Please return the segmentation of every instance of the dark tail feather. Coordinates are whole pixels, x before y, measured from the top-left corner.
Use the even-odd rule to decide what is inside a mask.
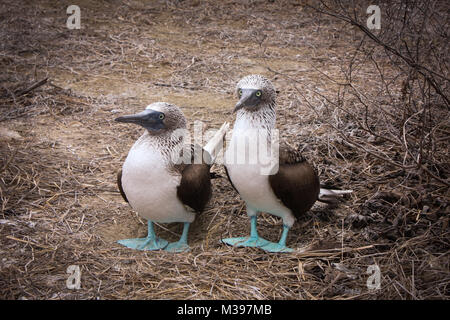
[[[344,199],[340,198],[324,199],[318,198],[317,201],[324,203],[326,203],[330,205],[336,205],[341,201]]]

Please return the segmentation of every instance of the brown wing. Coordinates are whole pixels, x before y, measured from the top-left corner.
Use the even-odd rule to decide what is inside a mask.
[[[117,182],[120,193],[125,201],[128,202],[128,200],[122,186],[122,181],[121,183],[122,177],[122,169],[120,169],[117,174]]]
[[[301,215],[310,209],[317,199],[320,191],[320,184],[318,176],[314,169],[304,158],[299,151],[296,151],[285,145],[280,145],[279,156],[279,169],[277,173],[269,176],[269,182],[274,193],[282,202],[285,206],[292,210],[293,214],[297,217]]]
[[[191,161],[192,164],[183,164],[175,165],[174,168],[181,173],[182,178],[180,184],[177,188],[177,196],[183,204],[188,206],[197,212],[202,212],[210,199],[212,194],[212,190],[210,178],[210,166],[204,161],[200,164],[194,164],[194,153],[202,152],[202,159],[206,160],[209,155],[199,146],[191,145],[192,156]]]

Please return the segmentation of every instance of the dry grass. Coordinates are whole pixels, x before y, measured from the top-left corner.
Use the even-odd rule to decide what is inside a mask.
[[[449,272],[448,187],[442,186],[427,190],[415,190],[411,184],[404,188],[405,173],[345,143],[321,116],[334,117],[326,108],[314,111],[305,101],[321,104],[316,92],[333,92],[337,85],[322,73],[339,78],[339,66],[351,58],[350,51],[358,45],[358,32],[330,18],[320,17],[302,6],[287,1],[238,3],[231,1],[201,3],[197,1],[143,3],[139,1],[107,2],[78,1],[82,15],[82,30],[69,30],[65,28],[67,2],[31,1],[27,4],[0,2],[0,67],[0,125],[22,138],[1,136],[0,298],[9,299],[393,299],[448,299]],[[214,196],[207,210],[194,222],[190,235],[191,252],[176,255],[164,252],[137,252],[120,247],[115,241],[121,238],[146,235],[146,226],[122,200],[115,185],[115,171],[122,163],[130,146],[140,133],[139,128],[120,126],[112,122],[116,113],[134,112],[155,101],[164,100],[180,104],[189,120],[201,120],[216,128],[225,120],[232,121],[233,91],[236,81],[248,73],[262,73],[270,77],[280,91],[278,126],[290,144],[301,145],[306,157],[317,166],[323,181],[356,190],[339,208],[315,208],[296,224],[290,233],[287,243],[300,249],[292,254],[270,254],[259,250],[230,248],[219,243],[220,238],[247,234],[249,227],[243,204],[226,179],[214,179]],[[277,240],[281,233],[281,221],[265,214],[259,220],[259,232],[268,239]],[[67,266],[80,265],[82,273],[81,290],[66,289]],[[367,267],[376,263],[381,269],[381,289],[372,291],[366,287]],[[157,226],[157,232],[167,240],[174,241],[181,232],[181,225],[174,224]],[[49,78],[47,83],[25,94],[20,92],[43,78]],[[341,129],[348,133],[353,129],[351,123],[342,123]]]

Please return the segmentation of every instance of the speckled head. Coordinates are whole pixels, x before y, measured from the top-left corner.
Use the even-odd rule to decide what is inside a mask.
[[[164,102],[156,102],[147,106],[145,110],[137,114],[124,116],[114,119],[119,122],[129,123],[133,123],[141,126],[148,130],[149,134],[154,135],[158,135],[164,133],[170,133],[177,129],[186,129],[186,118],[180,108],[172,104]]]
[[[244,108],[250,111],[256,111],[263,107],[269,107],[273,108],[275,104],[276,96],[276,91],[272,83],[266,78],[260,75],[250,75],[241,79],[238,83],[236,89],[236,93],[239,99],[239,100],[235,107],[234,111]]]

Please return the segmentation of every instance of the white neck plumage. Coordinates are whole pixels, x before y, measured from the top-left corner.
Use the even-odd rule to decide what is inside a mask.
[[[236,121],[235,122],[231,139],[227,149],[225,161],[227,166],[233,167],[242,165],[247,166],[249,165],[248,169],[255,170],[262,175],[266,175],[273,174],[273,168],[277,167],[278,161],[278,135],[275,128],[276,116],[274,104],[261,106],[256,111],[250,111],[241,109],[237,111]]]
[[[171,164],[179,161],[178,156],[183,148],[183,156],[187,154],[184,152],[192,152],[191,147],[192,141],[189,141],[189,138],[185,139],[184,134],[188,133],[184,130],[181,130],[175,133],[173,132],[167,132],[157,135],[152,135],[147,131],[140,137],[136,143],[136,146],[152,149],[155,151],[160,153],[167,164]],[[223,146],[223,139],[229,127],[229,123],[226,121],[204,147],[204,150],[209,153],[209,154],[213,163],[217,155],[221,150]],[[192,155],[189,153],[188,158],[182,160],[190,161]]]
[[[183,138],[177,138],[173,137],[171,133],[167,132],[157,135],[152,135],[146,130],[143,135],[137,140],[136,145],[137,146],[147,147],[159,152],[167,163],[171,163],[172,155],[174,153],[180,154],[179,153],[183,146]]]
[[[275,127],[276,120],[275,103],[271,104],[267,104],[259,107],[257,110],[253,111],[246,110],[243,108],[237,111],[236,119],[233,130],[233,140],[238,139],[243,136],[251,134],[250,131],[253,131],[253,134],[257,134],[261,137],[265,136],[270,144],[272,135],[272,131]]]
[[[234,128],[239,129],[265,129],[269,131],[275,127],[276,118],[275,105],[273,104],[267,104],[260,107],[254,111],[250,111],[243,108],[237,111],[236,120]]]

